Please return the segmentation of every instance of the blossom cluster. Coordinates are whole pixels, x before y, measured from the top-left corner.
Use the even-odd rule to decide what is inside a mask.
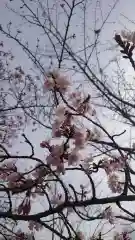
[[[20,175],[21,177],[20,173],[17,172],[17,168],[14,162],[13,161],[11,162],[3,163],[0,168],[0,178],[3,180],[8,182],[8,186],[10,187],[14,187],[15,186],[15,182],[18,181],[18,182],[17,184],[19,185],[19,183],[18,179],[19,181]]]
[[[75,122],[77,115],[83,116],[83,115],[88,113],[93,117],[96,113],[96,112],[90,103],[90,95],[85,98],[82,97],[82,93],[78,91],[69,93],[67,98],[68,102],[63,101],[63,103],[56,106],[55,113],[55,119],[52,125],[52,138],[62,139],[61,145],[51,145],[51,141],[45,141],[41,142],[40,146],[49,150],[49,154],[46,159],[48,164],[51,166],[55,166],[58,172],[64,173],[64,165],[66,162],[69,166],[71,165],[78,164],[81,160],[87,168],[89,164],[87,162],[87,158],[84,159],[81,153],[81,150],[84,149],[88,142],[95,139],[100,139],[100,134],[97,128],[90,130],[81,126],[80,128]],[[103,159],[102,163],[102,167],[103,167],[107,175],[108,179],[108,185],[112,192],[117,193],[121,193],[123,188],[123,184],[121,183],[118,175],[118,171],[124,168],[127,160],[127,156],[118,156],[120,157],[115,157]],[[67,77],[63,75],[58,71],[56,70],[49,74],[45,82],[45,86],[48,91],[53,89],[57,92],[62,92],[63,95],[69,90],[70,82]],[[63,140],[66,138],[66,141]]]
[[[115,193],[121,193],[123,189],[123,185],[120,181],[118,173],[118,171],[124,169],[125,167],[125,165],[128,159],[129,158],[125,155],[126,156],[121,156],[117,157],[115,156],[111,158],[104,158],[102,162],[102,166],[104,169],[107,175],[108,179],[108,185],[112,192]]]
[[[33,182],[33,180],[27,177],[26,179],[23,174],[20,172],[19,172],[17,167],[14,161],[11,161],[6,163],[1,164],[0,169],[0,179],[4,181],[5,183],[6,181],[7,186],[12,189],[18,187],[20,187],[25,184],[25,186],[30,187]]]
[[[29,234],[25,233],[20,229],[19,228],[15,234],[15,236],[12,236],[12,239],[15,240],[28,240],[33,238],[33,234]]]
[[[66,75],[64,75],[60,74],[60,71],[55,70],[53,71],[48,73],[48,77],[47,75],[44,85],[47,90],[58,90],[64,93],[66,90],[67,92],[68,87],[70,86],[70,82]]]
[[[36,231],[40,231],[43,227],[44,226],[39,223],[35,221],[29,221],[29,226],[28,227],[32,232],[35,228]]]
[[[40,143],[40,147],[48,151],[46,159],[47,164],[53,168],[59,173],[65,174],[65,166],[77,165],[81,162],[84,162],[85,170],[89,166],[89,162],[93,161],[93,157],[84,157],[81,151],[85,149],[90,141],[100,139],[100,132],[95,128],[88,129],[83,126],[81,122],[79,122],[79,117],[85,117],[88,113],[91,117],[91,118],[95,116],[96,112],[90,101],[91,97],[89,95],[85,98],[80,91],[68,93],[69,88],[71,84],[68,78],[59,71],[54,71],[49,73],[45,81],[44,87],[49,91],[54,91],[59,94],[60,98],[62,93],[62,103],[58,102],[55,108],[55,117],[52,126],[52,138],[49,140],[45,140]],[[26,188],[30,186],[29,194],[27,194],[18,207],[18,214],[27,215],[31,212],[31,197],[35,198],[36,194],[40,195],[44,194],[39,186],[42,182],[43,178],[47,175],[47,171],[43,165],[39,166],[33,171],[32,176],[34,180],[25,178],[23,174],[18,172],[16,165],[12,162],[1,164],[0,173],[1,179],[6,180],[9,188],[21,187],[24,183]],[[108,185],[113,193],[121,193],[123,189],[123,185],[119,180],[118,171],[124,168],[127,160],[127,156],[118,156],[120,157],[104,158],[102,161],[102,167],[106,172],[108,179]],[[18,127],[16,122],[12,116],[9,120],[5,118],[7,128],[9,128],[8,139],[10,139],[10,134],[13,138],[13,134]],[[102,212],[102,217],[108,220],[110,224],[114,224],[114,215],[110,206]],[[29,221],[29,228],[32,232],[34,229],[38,231],[42,229],[42,225],[39,222]],[[63,202],[61,193],[53,196],[50,202],[53,205],[60,204]],[[115,240],[129,240],[127,232],[116,236]],[[80,230],[77,234],[79,240],[85,240],[83,233]],[[53,140],[58,140],[58,144],[54,144]],[[22,125],[22,119],[19,119],[19,124]],[[36,184],[31,186],[35,180]],[[83,189],[83,185],[81,185],[82,191]],[[123,238],[119,237],[123,236]]]
[[[108,220],[110,224],[114,224],[114,220],[115,218],[111,207],[109,207],[103,211],[102,216],[103,218]]]
[[[51,141],[45,141],[41,142],[40,146],[49,150],[49,154],[46,159],[47,163],[51,166],[55,166],[58,172],[64,173],[64,167],[66,162],[69,166],[71,165],[78,164],[79,162],[84,160],[80,150],[84,149],[88,142],[92,139],[99,137],[99,132],[95,129],[93,131],[83,127],[81,125],[76,125],[75,119],[79,116],[83,116],[88,113],[92,116],[95,116],[95,111],[90,103],[90,96],[83,97],[81,92],[69,92],[67,98],[69,103],[65,103],[66,100],[56,106],[55,113],[55,119],[52,125],[52,138],[61,139],[61,144],[52,145]],[[70,82],[67,77],[58,71],[54,70],[48,74],[48,76],[45,82],[45,88],[48,90],[54,90],[63,94],[67,93],[70,86]]]

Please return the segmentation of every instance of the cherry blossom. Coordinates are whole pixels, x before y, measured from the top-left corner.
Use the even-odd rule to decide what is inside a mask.
[[[72,128],[71,122],[72,118],[72,115],[68,113],[66,113],[66,114],[60,117],[57,117],[52,125],[52,137],[59,137],[63,136],[67,137],[70,133]]]
[[[7,162],[5,165],[7,169],[17,170],[16,166],[15,165],[14,161],[10,162]]]
[[[108,220],[110,224],[114,224],[114,222],[115,218],[111,207],[107,207],[109,208],[105,209],[103,213],[102,212],[102,217]]]
[[[92,107],[90,94],[86,97],[80,92],[71,92],[71,94],[65,91],[69,90],[70,82],[68,77],[61,73],[60,70],[54,70],[47,75],[43,86],[48,90],[54,91],[58,95],[60,99],[53,109],[53,113],[55,113],[55,117],[52,126],[52,135],[50,140],[45,140],[40,143],[40,147],[48,151],[48,155],[44,160],[48,163],[44,166],[38,163],[35,170],[31,171],[32,179],[28,178],[29,174],[25,179],[26,173],[19,173],[17,168],[14,163],[10,162],[2,165],[0,172],[0,178],[8,181],[8,187],[12,188],[16,187],[20,187],[25,185],[24,198],[19,205],[17,210],[18,214],[27,215],[31,212],[31,206],[32,202],[31,198],[35,198],[37,195],[42,196],[46,194],[50,200],[49,204],[58,205],[63,203],[62,194],[55,193],[50,197],[50,193],[46,186],[48,185],[49,174],[51,175],[50,184],[52,183],[53,177],[49,172],[51,172],[51,166],[54,177],[58,177],[59,181],[55,178],[55,183],[61,183],[62,177],[58,175],[66,172],[65,165],[67,166],[76,165],[82,162],[82,166],[88,175],[92,173],[94,162],[94,157],[89,153],[84,158],[82,152],[91,140],[98,140],[101,138],[101,134],[97,127],[94,127],[91,122],[90,130],[84,127],[81,121],[84,114],[91,113],[91,118],[96,114],[96,110]],[[113,193],[121,193],[123,189],[123,185],[119,179],[118,171],[125,168],[125,165],[129,158],[126,156],[114,156],[105,158],[100,160],[99,168],[103,168],[106,173],[108,181],[108,186]],[[20,129],[23,124],[22,117],[17,121],[15,116],[6,116],[4,119],[4,126],[2,130],[6,133],[6,140],[3,140],[3,135],[0,135],[1,141],[8,143],[10,146],[10,140],[12,137],[16,137],[17,130]],[[75,198],[70,196],[67,197],[67,202],[69,205],[63,204],[68,213],[72,212],[76,208],[66,207],[70,205],[70,199],[72,204],[79,202],[79,199],[87,198],[89,192],[83,184],[79,184],[81,192],[78,193],[75,188]],[[101,215],[103,219],[107,219],[110,224],[114,224],[115,218],[111,206],[105,209]],[[29,221],[29,229],[39,231],[44,227],[39,222]],[[115,236],[115,240],[130,240],[128,233],[123,231],[122,233]],[[77,231],[77,239],[84,240],[84,235],[81,231]],[[16,72],[15,70],[14,77],[16,79],[22,80],[21,73]],[[52,145],[53,140],[60,140],[61,143]],[[133,41],[134,35],[129,39]],[[95,199],[90,197],[90,202]],[[67,195],[70,195],[67,187]],[[46,209],[46,207],[44,211],[50,212]],[[32,159],[36,161],[36,157]],[[29,90],[32,87],[28,86]],[[67,170],[70,170],[69,166]],[[25,235],[19,235],[22,237]],[[94,240],[94,237],[90,238]],[[71,110],[70,107],[70,102],[71,104]]]
[[[57,172],[60,173],[65,174],[65,169],[64,164],[65,163],[61,162],[57,165]]]
[[[79,91],[75,91],[69,94],[69,98],[72,102],[72,104],[75,108],[79,108],[77,107],[81,104],[82,100],[82,93]]]
[[[86,157],[84,161],[82,163],[83,168],[87,171],[89,171],[90,165],[94,160],[91,154],[90,156]]]
[[[55,70],[53,71],[49,73],[48,72],[48,76],[45,81],[44,85],[47,90],[51,90],[55,88],[55,90],[58,90],[62,92],[63,94],[66,90],[67,92],[67,90],[70,85],[69,78],[68,80],[67,76],[61,73],[59,72],[61,71]]]
[[[65,117],[65,113],[66,109],[64,105],[58,105],[55,111],[55,114],[57,118],[61,119],[61,117],[64,121]]]
[[[43,148],[50,148],[49,141],[43,141],[40,143],[40,147]]]
[[[7,176],[7,180],[11,182],[15,182],[16,181],[20,178],[20,174],[16,172],[13,172]]]
[[[108,178],[108,185],[112,192],[115,193],[121,193],[123,189],[123,187],[122,183],[119,182],[119,178],[118,174],[114,173],[113,173],[109,175]]]
[[[25,233],[20,229],[19,228],[15,234],[15,238],[11,238],[13,239],[18,240],[27,240],[32,237],[32,235],[27,233]]]
[[[46,161],[47,159],[47,163],[53,166],[58,166],[62,160],[61,157],[64,152],[64,146],[62,145],[54,145],[52,146],[51,147],[51,152],[49,156],[47,156]]]
[[[115,155],[114,158],[109,158],[111,159],[105,158],[104,157],[103,164],[104,165],[102,165],[105,170],[107,174],[109,174],[113,171],[117,171],[124,168],[125,166],[125,164],[128,158],[126,157],[128,156],[121,157],[123,156],[116,157]]]
[[[45,89],[50,90],[51,90],[55,87],[55,83],[52,77],[47,77],[45,80],[44,85]]]
[[[19,181],[17,180],[21,179],[21,174],[17,172],[17,168],[14,163],[15,162],[7,162],[9,163],[2,164],[1,168],[0,169],[0,177],[3,181],[4,180],[8,181],[8,186],[11,187],[15,186],[15,184],[19,184]]]
[[[56,119],[54,123],[52,125],[52,137],[61,137],[63,133],[62,129],[60,128],[61,126],[61,120]]]
[[[35,172],[34,170],[32,173],[32,174],[35,178],[39,178],[40,176],[40,180],[44,175],[45,177],[46,171],[44,167],[45,166],[42,166],[38,163],[36,166]]]
[[[84,148],[84,146],[88,138],[88,132],[84,129],[80,129],[76,127],[75,126],[74,132],[73,139],[76,141],[74,142],[76,147],[79,148]]]
[[[69,95],[69,100],[71,101],[72,105],[76,110],[78,113],[83,114],[89,113],[94,116],[95,114],[95,112],[90,103],[90,95],[86,96],[88,97],[83,96],[82,92],[78,91],[77,92],[73,92],[70,94]]]
[[[43,148],[48,148],[50,152],[46,159],[47,163],[52,166],[56,166],[57,172],[61,172],[64,173],[64,164],[67,160],[68,165],[78,164],[81,160],[82,162],[82,157],[79,151],[79,150],[84,149],[88,141],[92,139],[93,137],[95,138],[99,138],[99,134],[98,130],[94,128],[94,134],[92,131],[88,130],[81,126],[81,127],[75,125],[74,122],[74,113],[72,113],[73,109],[72,108],[71,110],[69,106],[66,106],[65,101],[64,104],[61,103],[56,106],[55,113],[55,119],[52,125],[52,138],[59,138],[64,137],[68,139],[66,144],[64,146],[64,142],[60,147],[60,145],[52,146],[45,141],[41,142],[40,146]],[[81,92],[76,91],[76,92],[69,93],[69,102],[72,102],[71,107],[72,106],[81,114],[86,112],[90,110],[92,115],[94,115],[94,111],[90,104],[90,100],[91,96],[89,94],[86,98]],[[63,79],[63,75],[61,74],[59,70],[55,70],[49,73],[48,72],[48,77],[46,82],[45,83],[48,90],[54,88],[61,90],[63,86],[59,85],[59,82],[61,85],[61,79]],[[67,151],[70,145],[71,140],[74,145],[74,149],[71,150],[73,151]],[[66,77],[64,76],[63,84],[64,84]],[[65,87],[64,91],[67,90]],[[86,161],[87,163],[87,159],[86,157]]]
[[[34,221],[29,221],[29,225],[28,227],[32,232],[35,228],[36,231],[38,231],[42,230],[43,226],[39,223]]]
[[[82,157],[77,148],[74,148],[72,152],[68,155],[68,165],[72,165],[76,163],[81,162],[79,161],[83,158]]]

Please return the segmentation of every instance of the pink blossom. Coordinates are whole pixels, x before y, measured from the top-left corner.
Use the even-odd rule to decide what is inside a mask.
[[[8,181],[14,182],[18,180],[20,176],[20,174],[16,172],[12,172],[7,178]]]
[[[110,224],[114,224],[114,218],[115,220],[114,215],[112,211],[112,209],[113,208],[109,207],[107,209],[106,208],[102,214],[102,217],[108,220]]]
[[[55,83],[53,79],[54,78],[48,77],[47,77],[44,83],[44,85],[45,89],[50,90],[51,90],[55,87]]]
[[[118,157],[117,158],[115,157],[111,159],[104,159],[103,161],[103,165],[102,165],[105,170],[107,174],[109,174],[113,171],[117,171],[124,168],[125,166],[125,164],[127,160],[127,156],[122,157],[122,156]]]
[[[15,238],[12,239],[17,240],[25,240],[30,238],[31,240],[31,235],[23,232],[20,228],[15,234],[16,234]]]
[[[78,92],[75,92],[71,93],[69,97],[70,97],[70,99],[72,102],[73,108],[74,106],[76,110],[81,114],[83,114],[89,111],[90,109],[89,98],[85,98],[82,94],[83,93],[76,91]]]
[[[18,187],[18,188],[22,186],[23,185],[21,181],[17,181],[15,182],[9,181],[8,183],[8,187],[11,188],[13,188]]]
[[[80,129],[76,128],[75,127],[74,132],[73,138],[75,139],[75,143],[76,147],[81,148],[83,148],[85,143],[86,143],[88,134],[86,130],[84,129]]]
[[[61,120],[60,122],[57,118],[54,123],[52,125],[52,136],[55,137],[61,137],[62,135],[62,130],[60,128],[61,124]]]
[[[65,115],[65,119],[63,125],[64,123],[65,128],[66,126],[70,127],[71,126],[71,122],[74,118],[72,114],[69,113],[71,112],[66,111]]]
[[[68,88],[70,84],[69,80],[68,80],[67,76],[64,75],[59,72],[60,71],[55,70],[51,72],[47,78],[44,84],[45,88],[48,88],[46,89],[50,90],[54,88],[56,88],[56,90],[58,90],[64,93]]]
[[[36,166],[37,167],[33,173],[32,171],[32,175],[36,178],[40,178],[39,177],[41,178],[45,175],[46,171],[44,167],[45,166],[40,166],[39,162]]]
[[[93,115],[95,114],[95,110],[94,112],[90,104],[90,97],[92,96],[88,95],[87,97],[83,96],[82,92],[76,91],[78,92],[72,92],[69,96],[69,97],[72,102],[73,107],[79,112],[77,113],[84,114],[88,112],[92,113],[90,114]]]
[[[64,164],[65,163],[61,162],[57,165],[57,172],[60,173],[64,174],[65,172]]]
[[[93,162],[93,158],[90,154],[90,156],[86,158],[85,159],[82,164],[83,168],[87,171],[88,169],[89,171],[90,163]]]
[[[29,226],[28,226],[31,231],[33,231],[35,228],[36,231],[40,231],[43,227],[40,223],[32,221],[29,221]]]
[[[64,93],[68,88],[70,85],[70,83],[67,77],[63,75],[64,76],[61,75],[60,77],[56,79],[56,86],[60,91]]]
[[[107,174],[113,173],[111,172],[117,170],[120,168],[116,168],[116,166],[115,161],[110,159],[104,158],[103,163],[102,165]]]
[[[73,150],[68,156],[68,165],[73,165],[75,163],[79,162],[81,159],[81,155],[76,148],[74,149]]]
[[[9,162],[5,164],[7,165],[5,166],[9,169],[13,169],[11,170],[16,169],[15,163],[13,162]]]
[[[92,115],[92,111],[93,111],[91,106],[89,102],[89,96],[86,100],[85,98],[82,103],[81,102],[77,109],[78,113],[83,114],[87,114],[85,113],[91,112],[91,116]]]
[[[1,173],[0,174],[0,178],[4,180],[7,180],[7,173],[5,172]]]
[[[40,147],[43,148],[49,148],[50,146],[48,141],[43,141],[40,143]]]
[[[79,108],[77,107],[81,104],[82,100],[82,93],[78,91],[74,92],[72,92],[69,96],[70,100],[72,101],[72,105],[76,108]]]
[[[55,111],[56,117],[60,118],[61,120],[61,117],[64,121],[65,115],[65,110],[66,112],[65,106],[61,105],[58,105]]]
[[[55,155],[51,154],[47,156],[46,160],[48,164],[54,166],[58,166],[59,165],[61,160],[60,159],[60,155],[53,156]]]
[[[64,150],[64,146],[62,145],[53,145],[51,148],[51,153],[55,158],[55,156],[59,156],[63,154]]]
[[[62,130],[60,129],[55,129],[57,128],[53,129],[53,137],[54,137],[58,138],[62,136]]]
[[[21,232],[17,232],[16,235],[16,236],[15,240],[23,240],[27,239],[26,233],[25,235],[24,233],[20,231]]]
[[[77,112],[81,114],[85,114],[89,112],[91,109],[90,104],[88,103],[83,103],[78,107]]]
[[[64,146],[62,145],[53,145],[51,148],[51,152],[49,156],[48,156],[46,160],[47,160],[47,163],[54,166],[58,166],[59,165],[61,161],[61,157],[64,152]]]
[[[111,189],[113,193],[121,193],[123,189],[123,187],[121,183],[119,182],[119,178],[117,174],[113,173],[112,174],[108,176],[108,185],[110,189]]]

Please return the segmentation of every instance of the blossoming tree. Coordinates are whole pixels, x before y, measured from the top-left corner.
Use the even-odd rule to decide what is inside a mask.
[[[105,118],[101,118],[100,112],[106,110],[111,117],[115,114],[121,122],[134,127],[134,86],[128,90],[129,85],[124,80],[111,82],[106,80],[106,75],[98,60],[98,75],[93,69],[90,62],[92,53],[96,47],[104,22],[99,29],[95,29],[95,43],[89,46],[85,38],[83,48],[84,58],[81,51],[75,51],[70,41],[76,38],[75,34],[70,34],[70,23],[76,9],[81,7],[85,16],[87,8],[87,1],[72,0],[71,4],[64,0],[59,6],[66,15],[67,19],[64,36],[51,15],[47,0],[44,6],[40,0],[35,1],[38,11],[24,0],[21,0],[20,15],[25,21],[40,28],[48,38],[54,50],[57,60],[54,68],[46,71],[42,63],[40,49],[38,43],[35,53],[29,49],[29,45],[22,42],[18,36],[22,32],[18,31],[16,36],[12,35],[10,22],[7,29],[1,26],[0,31],[5,35],[18,43],[28,55],[42,74],[42,77],[26,75],[20,66],[13,71],[7,63],[7,56],[12,61],[12,56],[1,50],[1,81],[4,86],[1,90],[0,115],[1,126],[0,178],[3,182],[0,186],[0,191],[6,202],[6,206],[1,209],[0,218],[9,221],[0,224],[3,238],[12,236],[16,239],[28,239],[26,232],[30,233],[41,232],[45,236],[47,229],[51,234],[52,239],[75,239],[82,240],[86,239],[95,240],[108,239],[108,234],[111,230],[111,239],[120,240],[130,240],[130,231],[126,228],[118,232],[117,224],[134,223],[135,219],[133,205],[135,201],[134,170],[134,160],[135,148],[134,144],[123,144],[127,129],[120,132],[118,127],[113,134],[107,124]],[[134,34],[121,31],[120,35],[116,34],[114,39],[121,52],[121,57],[130,62],[134,71],[135,67],[133,56],[134,50]],[[45,133],[43,140],[39,136],[38,144],[44,156],[40,158],[35,150],[34,143],[35,139],[29,139],[25,130],[26,125],[30,126],[34,123],[34,132],[36,128],[35,124],[39,124]],[[22,137],[29,148],[28,155],[19,149],[17,153],[12,147],[14,133],[24,130]],[[98,231],[89,234],[89,225],[96,222],[99,226],[107,222],[106,231],[100,226]],[[78,219],[86,224],[90,222],[86,229],[76,228]],[[98,180],[101,180],[102,175],[105,181],[101,183],[101,188],[97,187]],[[81,76],[83,82],[75,83],[76,78]],[[117,2],[115,2],[108,14],[107,20]],[[39,200],[43,202],[41,211],[38,205]],[[17,225],[15,229],[11,227],[13,223]],[[60,47],[60,52],[56,48],[57,43]],[[25,169],[18,162],[24,163]],[[66,62],[68,70],[63,66]],[[18,199],[17,204],[13,199]],[[78,75],[74,75],[77,71]]]

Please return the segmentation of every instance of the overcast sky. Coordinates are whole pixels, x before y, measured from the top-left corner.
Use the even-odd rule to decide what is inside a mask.
[[[126,28],[130,30],[135,30],[135,24],[129,22],[125,17],[129,18],[130,20],[135,21],[135,0],[130,0],[126,1],[122,0],[119,1],[108,20],[108,22],[105,26],[101,35],[102,41],[105,45],[103,45],[103,51],[102,49],[101,60],[104,67],[110,58],[111,60],[111,56],[107,56],[107,55],[104,51],[107,45],[109,41],[112,41],[115,32],[119,32],[122,28]],[[29,41],[31,48],[34,48],[36,39],[40,33],[39,31],[32,28],[27,27],[23,27],[19,18],[9,11],[4,5],[10,1],[2,0],[0,2],[0,23],[5,27],[8,22],[13,21],[13,30],[14,32],[14,27],[18,27],[23,28],[24,32],[23,38]],[[7,40],[6,38],[1,35],[1,39],[3,39],[7,48],[11,49],[16,58],[15,59],[15,63],[21,65],[26,71],[33,66],[30,61],[19,46],[15,42],[11,40]],[[103,20],[107,14],[111,6],[113,5],[114,1],[110,0],[101,0],[100,4],[102,11],[97,6],[97,28],[100,27]],[[43,157],[43,153],[38,146],[41,139],[42,141],[45,134],[40,130],[32,136],[31,131],[27,131],[28,135],[30,139],[38,139],[34,140],[34,144],[39,157]],[[95,1],[93,0],[93,2],[90,6],[87,15],[87,24],[89,24],[89,28],[90,34],[88,32],[89,36],[94,29],[95,5]],[[123,66],[128,74],[132,74],[130,64],[123,62]],[[72,30],[76,29],[76,23],[81,17],[81,13],[78,12],[77,18],[74,21]],[[81,43],[79,35],[82,32],[79,32],[76,40],[75,44],[79,49]],[[12,3],[15,9],[17,9],[19,5],[20,0],[13,0]],[[107,128],[114,130],[114,128],[117,129],[117,126],[110,124]],[[26,149],[25,145],[22,145],[20,151],[24,151]],[[76,183],[80,177],[81,176],[76,176]],[[15,148],[19,147],[19,144],[15,144]],[[80,31],[79,25],[77,30]],[[45,38],[42,42],[44,45]],[[44,235],[41,236],[44,238]]]

